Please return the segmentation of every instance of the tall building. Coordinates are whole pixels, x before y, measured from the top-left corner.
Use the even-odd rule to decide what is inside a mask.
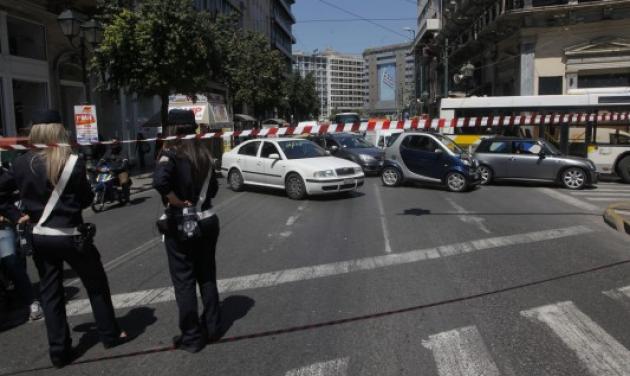
[[[457,92],[461,95],[523,95],[576,94],[594,92],[627,92],[630,88],[630,2],[622,0],[513,0],[485,2],[418,0],[418,33],[414,46],[418,69],[418,87],[428,94],[428,101],[435,110],[441,97]]]
[[[294,59],[294,70],[305,76],[311,72],[316,80],[316,86],[320,99],[320,116],[322,120],[328,119],[335,113],[352,111],[361,112],[364,105],[365,92],[364,71],[365,62],[361,56],[341,53],[328,49],[323,52],[309,55],[299,52],[293,55]]]
[[[268,38],[272,47],[278,49],[290,62],[292,55],[292,45],[295,44],[296,40],[292,33],[292,26],[297,22],[292,12],[291,8],[296,0],[229,0],[238,8],[242,18],[242,23],[245,30],[260,32]]]
[[[366,104],[366,108],[371,116],[400,116],[409,109],[416,97],[415,90],[415,72],[414,59],[410,43],[406,43],[366,49],[363,54],[367,66],[366,70],[368,85]]]

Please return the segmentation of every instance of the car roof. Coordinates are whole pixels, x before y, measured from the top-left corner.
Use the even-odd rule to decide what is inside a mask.
[[[494,137],[481,140],[484,141],[537,141],[540,139],[536,138],[526,138],[514,136],[496,136],[498,137]]]

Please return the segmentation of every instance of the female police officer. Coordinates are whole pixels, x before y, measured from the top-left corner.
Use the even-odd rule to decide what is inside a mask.
[[[90,205],[93,198],[92,190],[87,180],[84,163],[71,154],[70,147],[49,147],[40,151],[30,151],[16,159],[10,171],[0,177],[0,197],[8,197],[7,193],[19,190],[24,215],[17,221],[21,223],[28,222],[34,224],[32,243],[34,260],[40,276],[40,289],[49,343],[50,358],[54,366],[61,367],[73,361],[70,333],[66,317],[63,283],[63,261],[67,262],[77,273],[87,290],[100,337],[106,349],[124,342],[127,335],[120,330],[115,319],[108,282],[97,250],[91,242],[80,243],[79,229],[84,228],[82,210]],[[69,140],[58,113],[54,111],[41,111],[33,116],[33,126],[29,135],[31,144],[69,144]]]
[[[211,200],[216,194],[218,186],[210,153],[196,138],[168,141],[159,159],[154,175],[154,187],[158,190],[167,206],[165,219],[160,227],[164,235],[170,273],[179,310],[179,326],[182,334],[174,338],[174,347],[193,353],[200,351],[208,341],[216,339],[219,335],[219,303],[216,276],[215,250],[219,232],[219,221],[211,210]],[[170,110],[165,136],[178,136],[195,135],[196,126],[193,112],[184,110]],[[203,311],[200,320],[197,304],[196,284],[199,284],[203,305]]]

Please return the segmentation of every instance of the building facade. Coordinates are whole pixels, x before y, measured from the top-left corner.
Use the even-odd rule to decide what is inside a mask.
[[[320,100],[320,120],[330,119],[333,114],[343,112],[361,112],[364,104],[366,90],[364,69],[365,63],[362,57],[357,55],[344,54],[328,49],[323,52],[309,55],[300,52],[293,55],[294,62],[293,69],[302,75],[313,74],[316,80],[316,87]]]
[[[368,85],[366,103],[366,108],[371,116],[381,116],[400,117],[409,110],[416,98],[415,81],[415,71],[414,58],[410,43],[406,43],[367,49],[363,52],[363,56],[365,60]]]
[[[630,2],[626,0],[591,1],[569,0],[517,0],[474,2],[458,0],[444,3],[444,9],[439,8],[441,3],[430,0],[419,0],[418,37],[413,45],[419,73],[417,87],[428,94],[427,102],[436,110],[440,98],[446,95],[523,95],[578,94],[594,92],[630,92]],[[461,68],[469,63],[474,68],[465,75]]]
[[[292,56],[292,46],[297,42],[292,32],[292,28],[296,21],[291,8],[296,0],[230,0],[234,6],[234,9],[238,9],[241,14],[243,27],[245,30],[258,32],[266,36],[272,47],[281,52],[290,63]]]

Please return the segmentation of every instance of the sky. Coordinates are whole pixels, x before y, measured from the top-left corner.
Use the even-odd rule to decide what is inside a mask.
[[[309,53],[317,49],[321,51],[329,47],[344,53],[360,54],[367,48],[406,42],[412,38],[412,33],[404,30],[405,26],[416,30],[417,9],[416,0],[296,0],[292,10],[298,22],[292,28],[297,41],[293,47],[293,51],[303,51]],[[361,20],[359,18],[373,19],[372,23]],[[342,22],[331,22],[322,20],[347,20]],[[393,21],[389,19],[398,19]]]

